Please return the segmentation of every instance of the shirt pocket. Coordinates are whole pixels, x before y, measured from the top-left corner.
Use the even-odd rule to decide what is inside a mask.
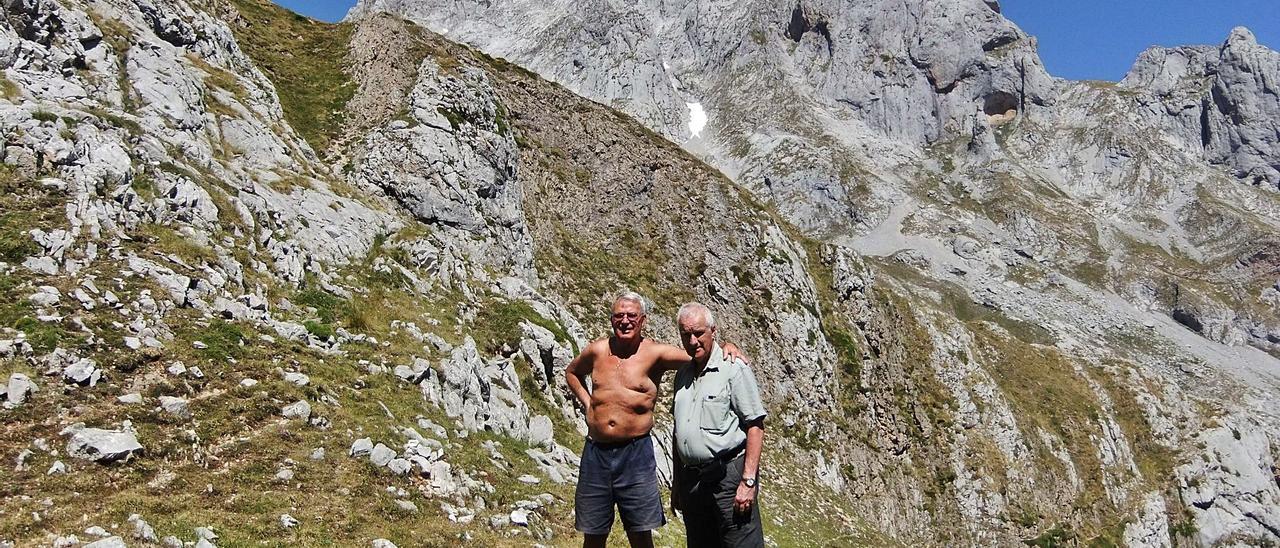
[[[700,428],[710,434],[719,435],[726,434],[732,425],[730,405],[730,398],[728,392],[705,395],[702,400],[700,422]]]

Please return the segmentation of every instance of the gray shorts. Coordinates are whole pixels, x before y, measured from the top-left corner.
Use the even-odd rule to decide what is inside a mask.
[[[582,455],[575,498],[575,527],[586,535],[607,535],[612,528],[615,503],[626,532],[650,531],[665,525],[666,519],[659,493],[652,436],[646,435],[623,442],[604,444],[587,439]]]

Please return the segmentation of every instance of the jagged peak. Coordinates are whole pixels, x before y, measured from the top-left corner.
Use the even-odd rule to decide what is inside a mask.
[[[1231,47],[1238,44],[1253,46],[1257,46],[1257,41],[1254,33],[1244,26],[1237,26],[1232,29],[1223,47]]]

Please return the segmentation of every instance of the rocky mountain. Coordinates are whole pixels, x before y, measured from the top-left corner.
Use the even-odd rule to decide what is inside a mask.
[[[1223,47],[1149,51],[1122,84],[1061,82],[1045,74],[1030,39],[999,15],[995,2],[762,3],[361,3],[343,25],[320,24],[260,0],[10,0],[0,27],[0,129],[5,139],[0,176],[0,359],[6,379],[0,452],[16,466],[0,486],[0,545],[303,545],[574,544],[571,495],[583,427],[559,378],[575,350],[601,332],[609,295],[630,287],[654,298],[653,336],[673,341],[672,313],[694,297],[717,309],[725,335],[751,353],[770,408],[765,496],[768,538],[778,545],[1014,544],[1193,545],[1277,543],[1280,526],[1277,343],[1275,144],[1274,54],[1238,31]],[[705,112],[708,124],[687,139],[684,121]],[[660,544],[681,544],[676,523],[659,532]]]

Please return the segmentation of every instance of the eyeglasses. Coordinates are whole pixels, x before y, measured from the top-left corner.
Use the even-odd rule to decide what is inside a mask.
[[[644,316],[642,314],[630,312],[619,312],[617,313],[613,313],[611,317],[614,321],[618,321],[627,320],[634,321]]]

